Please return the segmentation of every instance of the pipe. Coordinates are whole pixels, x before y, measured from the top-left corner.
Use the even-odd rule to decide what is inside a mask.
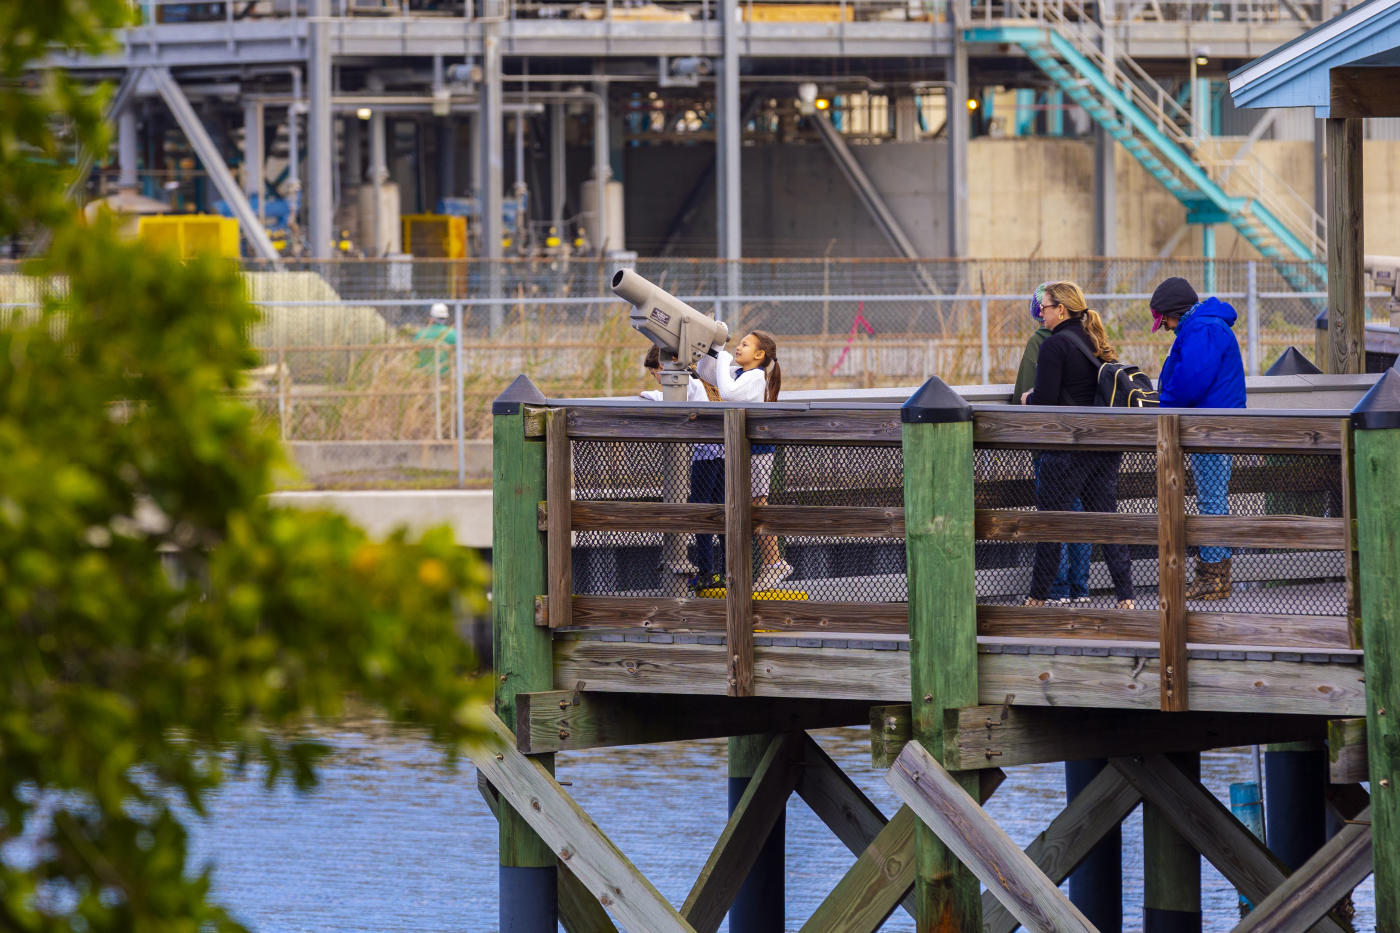
[[[380,258],[386,256],[387,244],[384,229],[383,204],[383,186],[388,177],[386,161],[387,140],[384,109],[380,108],[371,114],[370,125],[370,179],[373,191],[373,233],[371,242],[374,256]],[[376,77],[370,76],[367,82],[372,90],[381,90],[380,83]]]

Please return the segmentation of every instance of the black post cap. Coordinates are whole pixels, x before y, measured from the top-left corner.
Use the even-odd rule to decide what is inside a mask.
[[[1289,346],[1281,355],[1263,374],[1267,376],[1305,375],[1322,374],[1321,370],[1293,346]]]
[[[973,413],[971,407],[966,400],[936,376],[931,376],[900,408],[900,419],[902,423],[946,423],[971,421]]]
[[[1328,308],[1323,308],[1315,317],[1315,330],[1327,330],[1329,326]]]
[[[1372,388],[1364,395],[1353,409],[1350,416],[1352,426],[1359,430],[1388,429],[1400,428],[1400,374],[1394,367],[1386,370]]]
[[[520,412],[522,404],[542,404],[546,402],[546,398],[536,385],[525,375],[521,374],[492,402],[491,415],[514,415]]]

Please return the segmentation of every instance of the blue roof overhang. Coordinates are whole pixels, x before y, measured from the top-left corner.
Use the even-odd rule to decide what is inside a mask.
[[[1362,4],[1322,24],[1300,37],[1232,72],[1229,77],[1229,88],[1234,105],[1238,108],[1313,107],[1318,118],[1330,117],[1331,93],[1331,70],[1336,67],[1374,65],[1400,65],[1400,0],[1368,0]]]

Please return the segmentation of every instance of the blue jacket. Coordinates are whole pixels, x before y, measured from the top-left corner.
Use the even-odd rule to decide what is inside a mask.
[[[1181,318],[1175,333],[1175,339],[1158,381],[1161,407],[1242,408],[1247,407],[1243,363],[1238,342],[1231,328],[1238,317],[1232,306],[1211,296],[1198,303]]]

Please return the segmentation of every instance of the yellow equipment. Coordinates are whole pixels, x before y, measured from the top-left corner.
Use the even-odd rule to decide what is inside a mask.
[[[760,3],[743,6],[743,20],[754,22],[837,22],[854,20],[854,10],[852,5],[847,5],[844,9],[838,4],[804,3]]]
[[[138,237],[156,246],[172,249],[183,259],[210,254],[224,258],[239,258],[239,229],[236,219],[215,215],[184,214],[143,216],[138,218],[137,229]]]
[[[416,257],[459,259],[466,258],[467,229],[465,216],[430,214],[407,214],[402,217],[402,235],[404,251]]]

